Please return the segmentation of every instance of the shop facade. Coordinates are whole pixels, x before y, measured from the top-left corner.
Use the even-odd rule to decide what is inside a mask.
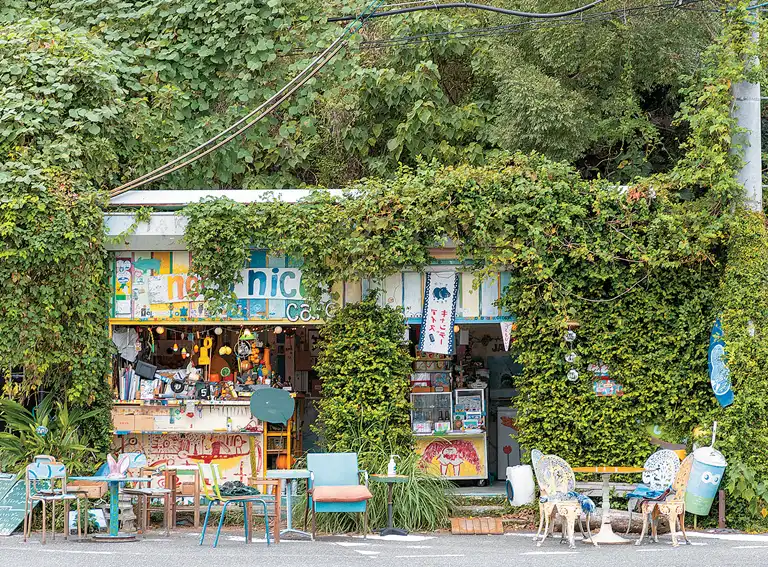
[[[451,354],[428,353],[418,350],[424,306],[425,273],[404,271],[379,281],[343,282],[334,286],[338,303],[329,303],[317,313],[304,299],[300,264],[254,249],[242,271],[242,282],[235,287],[237,306],[230,314],[212,314],[205,309],[203,283],[190,274],[191,257],[178,237],[178,218],[171,220],[165,213],[156,213],[144,231],[112,250],[112,298],[110,328],[119,352],[113,370],[115,448],[144,451],[152,462],[191,467],[199,462],[218,463],[225,479],[245,481],[251,474],[261,475],[269,468],[285,468],[316,444],[311,428],[322,387],[314,368],[319,352],[319,328],[331,310],[364,297],[369,290],[377,289],[381,304],[403,308],[415,357],[411,379],[412,425],[424,466],[448,478],[482,483],[494,477],[503,478],[505,467],[519,463],[519,450],[515,442],[514,381],[520,370],[502,341],[501,324],[514,320],[494,305],[510,279],[507,273],[494,274],[476,286],[473,272],[461,272],[451,249],[434,250],[435,263],[427,272],[459,274]],[[250,418],[249,397],[252,390],[267,385],[289,389],[296,400],[296,412],[287,427],[267,425]],[[157,222],[169,230],[158,232]]]

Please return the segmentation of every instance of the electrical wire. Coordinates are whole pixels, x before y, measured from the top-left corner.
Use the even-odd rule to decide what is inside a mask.
[[[340,36],[287,84],[266,101],[217,135],[182,155],[145,174],[126,183],[110,191],[110,197],[114,197],[127,191],[150,183],[184,167],[198,160],[219,148],[247,130],[276,108],[324,67],[340,50],[343,46],[347,45],[349,36],[358,31],[384,0],[372,0],[361,14],[345,27],[343,34]],[[236,128],[236,132],[200,154],[190,157],[212,144]],[[246,121],[258,114],[257,119]],[[238,127],[245,123],[244,127]]]
[[[596,0],[591,3],[568,11],[553,13],[546,13],[524,12],[516,10],[512,10],[488,5],[460,2],[441,4],[431,4],[419,6],[414,6],[388,11],[378,12],[371,15],[371,18],[383,17],[427,10],[433,10],[463,8],[495,12],[506,15],[530,18],[541,18],[541,19],[562,17],[577,14],[588,10],[604,2],[606,0]],[[352,15],[329,18],[327,22],[340,22],[354,20],[357,16]]]

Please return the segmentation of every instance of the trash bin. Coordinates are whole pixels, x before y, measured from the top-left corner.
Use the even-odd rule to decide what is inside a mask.
[[[506,489],[507,495],[510,505],[515,506],[520,506],[533,502],[535,493],[534,481],[532,469],[530,465],[521,465],[506,468]]]
[[[703,516],[708,515],[713,501],[717,493],[725,469],[727,464],[722,454],[718,451],[711,447],[703,447],[695,450],[693,454],[694,459],[686,490],[685,503],[686,512]]]

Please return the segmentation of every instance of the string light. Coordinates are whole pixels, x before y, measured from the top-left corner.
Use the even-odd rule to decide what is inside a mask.
[[[283,332],[283,328],[279,325],[278,325],[274,327],[274,332],[277,336],[277,334],[281,334]]]
[[[159,335],[161,335],[165,333],[165,329],[163,326],[160,326],[156,327],[156,333]]]

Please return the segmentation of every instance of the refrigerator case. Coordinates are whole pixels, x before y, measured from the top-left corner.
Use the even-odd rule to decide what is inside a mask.
[[[520,449],[517,440],[517,432],[516,419],[517,409],[509,407],[499,407],[497,414],[497,479],[506,479],[506,468],[520,464]]]
[[[412,427],[413,433],[422,434],[432,434],[434,431],[443,432],[450,430],[452,418],[452,396],[450,392],[425,392],[423,393],[411,393],[411,400],[412,408],[411,413]]]

